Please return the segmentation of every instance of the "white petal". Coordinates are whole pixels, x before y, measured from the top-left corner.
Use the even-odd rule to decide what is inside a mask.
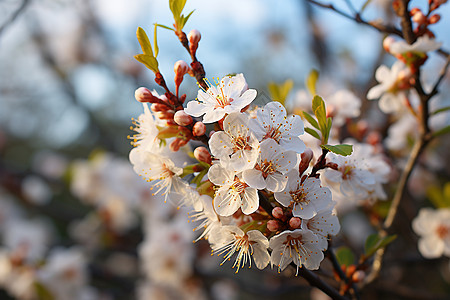
[[[248,215],[254,212],[258,209],[259,205],[259,198],[256,189],[247,187],[241,195],[242,197],[242,204],[241,208],[243,213],[247,215]]]
[[[241,204],[241,199],[239,195],[235,193],[229,189],[226,188],[218,190],[214,199],[214,207],[217,213],[221,216],[231,216],[240,208]]]
[[[209,145],[211,150],[212,155],[218,158],[222,158],[222,157],[231,155],[233,152],[233,145],[231,141],[231,139],[225,132],[221,131],[217,132],[215,132],[211,137],[209,141]]]
[[[436,236],[432,235],[430,236],[423,238],[421,238],[418,243],[418,247],[420,252],[424,257],[429,259],[441,257],[444,251],[444,245],[443,241]]]
[[[243,171],[242,175],[244,180],[250,187],[261,190],[265,188],[266,186],[266,182],[263,177],[262,172],[255,169],[251,169]]]

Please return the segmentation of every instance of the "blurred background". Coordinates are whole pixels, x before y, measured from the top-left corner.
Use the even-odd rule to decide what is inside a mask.
[[[143,86],[162,92],[153,81],[153,73],[132,58],[141,51],[135,35],[138,25],[151,34],[155,22],[169,26],[174,22],[167,1],[155,0],[1,0],[0,5],[0,236],[0,299],[183,299],[196,298],[229,299],[320,298],[320,293],[298,285],[299,278],[289,279],[289,274],[275,279],[262,273],[243,270],[237,277],[228,266],[217,267],[221,261],[197,258],[203,253],[209,254],[208,245],[201,242],[192,247],[193,234],[190,229],[180,241],[180,227],[163,227],[164,237],[174,233],[174,241],[159,246],[177,250],[175,255],[166,254],[168,264],[178,264],[174,257],[181,253],[188,266],[172,269],[178,274],[151,274],[158,268],[153,260],[160,258],[153,241],[146,240],[147,226],[162,216],[174,223],[180,222],[170,209],[149,202],[148,187],[133,172],[127,157],[131,147],[129,139],[131,120],[142,114],[142,105],[134,100],[134,89]],[[303,90],[305,78],[313,67],[321,72],[319,93],[328,94],[346,87],[364,101],[367,91],[376,84],[373,73],[381,63],[391,65],[394,60],[382,50],[382,34],[301,0],[285,0],[281,3],[267,0],[230,0],[210,1],[188,0],[184,12],[195,10],[185,28],[186,33],[196,28],[202,35],[197,56],[204,66],[208,78],[243,72],[250,87],[258,90],[258,100],[264,103],[270,100],[267,84],[292,79],[295,83],[288,100],[295,101],[297,92]],[[171,31],[158,28],[160,70],[173,89],[173,64],[180,59],[189,61],[189,56]],[[373,0],[362,15],[368,20],[380,19],[396,25],[389,1]],[[440,8],[441,21],[432,28],[445,49],[450,49],[450,5]],[[361,221],[361,215],[355,213],[347,221],[351,235],[356,249],[372,229]],[[424,69],[424,78],[433,82],[444,59],[434,53]],[[388,120],[372,106],[363,103],[363,114],[381,127]],[[180,88],[188,100],[196,98],[197,88],[194,79],[187,77]],[[185,291],[168,293],[166,283],[169,279],[181,283]],[[15,274],[6,260],[19,264],[23,268]],[[345,1],[334,1],[337,7],[350,11]],[[438,292],[449,291],[446,287],[442,278]],[[421,8],[427,1],[411,1]],[[359,9],[361,1],[353,1]]]

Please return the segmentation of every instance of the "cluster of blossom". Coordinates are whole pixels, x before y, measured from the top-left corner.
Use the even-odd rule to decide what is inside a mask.
[[[291,263],[311,269],[318,269],[328,245],[328,238],[339,231],[339,222],[333,211],[335,200],[349,199],[355,202],[362,200],[387,198],[381,185],[387,182],[390,168],[370,144],[355,144],[355,152],[350,156],[344,157],[330,153],[327,157],[327,168],[313,174],[312,167],[319,159],[320,143],[310,142],[307,149],[301,138],[304,131],[303,119],[297,115],[288,115],[280,102],[271,102],[262,107],[249,108],[256,95],[256,90],[249,89],[242,73],[234,76],[227,76],[204,89],[199,90],[197,99],[187,103],[187,108],[171,113],[174,119],[160,118],[160,103],[150,106],[144,102],[144,113],[135,121],[137,134],[133,136],[135,148],[130,151],[130,159],[136,172],[150,183],[155,194],[160,194],[177,206],[189,206],[194,210],[190,215],[192,220],[200,222],[196,229],[205,228],[200,237],[208,240],[214,253],[224,256],[224,262],[236,254],[234,266],[238,270],[253,259],[258,268],[264,269],[269,263],[282,271]],[[188,126],[194,122],[192,117],[202,117],[201,124],[213,123],[216,130],[209,132],[208,149],[192,142],[194,161],[187,154],[191,149],[184,146],[177,152],[166,144],[173,145],[180,135],[168,135],[169,129],[177,124],[180,133],[186,130],[179,127]],[[348,116],[339,113],[339,100],[335,102],[334,114],[340,122],[357,114]],[[142,97],[144,87],[136,91],[136,100],[143,102],[150,97]],[[162,97],[153,92],[152,96],[167,102],[167,97]],[[261,201],[268,201],[271,206],[263,208]],[[337,99],[346,97],[344,91],[342,96],[336,95]]]
[[[58,247],[51,248],[54,232],[50,224],[44,219],[29,219],[23,209],[17,203],[17,199],[0,190],[0,235],[1,239],[0,256],[0,287],[5,290],[12,296],[18,299],[37,299],[39,295],[50,295],[55,299],[69,300],[74,299],[97,299],[96,291],[88,285],[87,262],[84,254],[81,248],[77,247],[66,248]]]

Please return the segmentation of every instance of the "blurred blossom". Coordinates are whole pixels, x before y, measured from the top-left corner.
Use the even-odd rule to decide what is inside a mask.
[[[52,192],[50,188],[46,182],[41,178],[37,176],[33,175],[28,175],[22,182],[22,190],[24,195],[28,201],[35,205],[44,205],[50,202],[52,196]]]

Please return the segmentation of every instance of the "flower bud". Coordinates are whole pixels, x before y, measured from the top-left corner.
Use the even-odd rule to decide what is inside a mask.
[[[147,102],[151,102],[151,101],[154,97],[149,89],[148,89],[144,87],[139,87],[141,88],[136,89],[135,94],[135,99],[139,102],[143,103]]]
[[[173,119],[174,115],[174,112],[170,110],[166,111],[161,111],[155,112],[155,116],[159,119],[162,120],[169,119]]]
[[[301,219],[297,217],[294,217],[289,220],[289,225],[292,229],[296,229],[300,228],[301,224]]]
[[[172,141],[172,142],[169,146],[170,150],[175,152],[179,150],[180,148],[188,143],[188,140],[187,140],[176,138],[176,139]]]
[[[423,24],[427,22],[427,18],[426,17],[421,11],[417,11],[412,17],[412,21],[417,23],[419,24]]]
[[[166,106],[168,105],[157,103],[153,104],[152,103],[151,110],[154,112],[165,111],[170,110],[170,107]]]
[[[185,61],[181,60],[178,60],[174,65],[174,71],[176,75],[177,76],[181,76],[181,77],[188,73],[189,67],[189,66]]]
[[[430,24],[434,24],[438,22],[440,20],[440,16],[439,14],[435,14],[433,15],[429,18],[429,22]]]
[[[274,218],[281,219],[284,217],[284,213],[282,208],[280,207],[274,207],[272,211],[272,215]]]
[[[188,35],[188,39],[190,44],[189,46],[191,54],[195,55],[196,52],[198,47],[198,44],[201,38],[201,35],[199,31],[194,29],[190,31]]]
[[[185,126],[189,125],[193,122],[192,117],[184,112],[184,110],[178,110],[174,115],[174,120],[178,125]]]
[[[386,37],[383,41],[383,48],[384,48],[386,52],[390,52],[390,46],[396,41],[394,37],[390,36]]]
[[[211,155],[207,149],[205,147],[201,146],[202,147],[197,147],[194,151],[194,156],[198,161],[203,162],[209,164],[211,164],[212,160]]]
[[[304,152],[301,155],[301,160],[299,166],[299,173],[300,175],[304,173],[304,171],[308,168],[310,163],[313,158],[313,153],[311,149],[310,148],[306,148]]]
[[[365,279],[365,275],[364,271],[360,270],[356,271],[352,276],[352,280],[355,282],[360,282],[364,280]]]
[[[267,229],[272,232],[275,232],[279,230],[280,229],[279,222],[276,220],[269,220],[267,223]]]
[[[206,127],[205,124],[199,121],[194,124],[193,129],[192,131],[194,136],[200,136],[204,135],[206,131]]]

